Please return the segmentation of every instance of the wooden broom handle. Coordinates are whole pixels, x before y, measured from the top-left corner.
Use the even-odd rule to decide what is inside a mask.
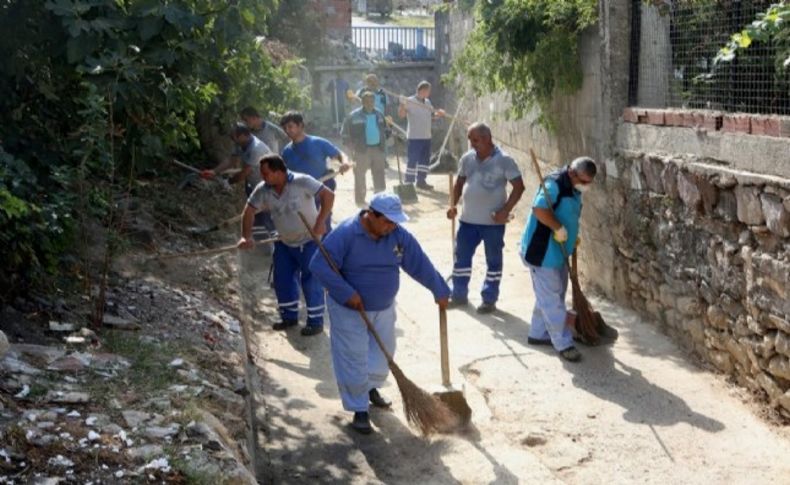
[[[306,218],[301,212],[297,212],[300,218],[331,269],[337,274],[342,277],[342,274],[323,245],[319,237],[315,234]],[[389,364],[393,363],[393,358],[386,348],[378,333],[373,326],[363,308],[358,311],[369,331],[373,336]]]
[[[446,388],[451,386],[450,378],[449,361],[448,336],[447,325],[447,313],[446,309],[440,308],[439,311],[440,329],[441,363],[442,383]]]
[[[237,245],[222,246],[224,247],[200,250],[191,252],[166,254],[153,257],[152,259],[157,259],[162,260],[183,257],[205,256],[227,252],[229,252],[238,249]],[[259,241],[254,244],[258,245],[279,241],[279,236]]]

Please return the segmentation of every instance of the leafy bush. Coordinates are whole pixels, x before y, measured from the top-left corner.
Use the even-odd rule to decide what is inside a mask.
[[[277,0],[50,0],[42,2],[10,0],[0,3],[0,29],[5,39],[0,45],[0,178],[0,262],[3,266],[0,295],[9,295],[43,274],[57,272],[59,257],[74,245],[72,221],[96,215],[108,225],[107,208],[137,169],[158,169],[167,157],[202,158],[195,123],[199,113],[216,112],[219,124],[229,122],[241,106],[250,104],[277,111],[300,104],[305,97],[289,76],[289,63],[275,65],[259,44]]]
[[[581,87],[583,77],[577,47],[579,34],[597,21],[598,4],[597,0],[476,0],[465,0],[466,8],[474,7],[476,25],[459,57],[455,61],[450,75],[465,82],[476,95],[504,91],[509,95],[511,103],[510,115],[522,117],[536,106],[539,110],[539,121],[548,126],[552,125],[549,106],[555,94],[571,94]]]

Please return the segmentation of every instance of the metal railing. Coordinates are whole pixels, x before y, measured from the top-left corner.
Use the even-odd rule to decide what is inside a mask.
[[[422,27],[383,27],[352,27],[352,41],[359,51],[363,52],[372,57],[393,61],[410,61],[433,60],[435,55],[435,29]]]

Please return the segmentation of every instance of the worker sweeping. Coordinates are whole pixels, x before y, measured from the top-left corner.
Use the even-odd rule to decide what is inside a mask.
[[[317,248],[299,217],[299,213],[303,214],[310,223],[314,233],[321,235],[326,232],[326,223],[334,202],[334,194],[319,181],[308,175],[288,171],[280,155],[270,154],[261,159],[260,172],[264,182],[258,185],[249,197],[243,216],[242,236],[238,244],[239,249],[251,249],[254,244],[251,238],[252,222],[257,211],[269,211],[280,239],[275,244],[273,257],[274,273],[274,285],[281,321],[272,327],[276,330],[283,330],[297,325],[299,306],[299,282],[305,299],[307,316],[306,326],[300,331],[303,336],[317,335],[323,331],[323,316],[325,308],[325,297],[320,282],[313,277],[308,265]],[[315,196],[320,200],[319,211],[314,202]]]
[[[340,162],[339,173],[344,175],[352,166],[343,160],[343,155],[339,148],[326,139],[306,134],[303,115],[299,112],[289,111],[283,115],[280,121],[281,126],[292,141],[282,149],[282,157],[285,161],[289,171],[307,174],[314,178],[319,179],[326,174],[329,169],[327,165],[327,158],[335,159]],[[333,177],[323,183],[333,192],[336,187],[336,182]],[[331,228],[331,214],[327,221],[327,233]]]
[[[228,180],[232,184],[244,180],[246,197],[249,197],[252,192],[261,181],[259,162],[264,156],[272,152],[268,145],[253,135],[249,127],[244,122],[236,122],[231,131],[231,137],[238,148],[230,156],[213,169],[203,170],[200,174],[202,178],[209,180],[236,164],[241,160],[243,169]],[[256,240],[262,240],[270,237],[273,225],[268,213],[261,213],[255,216],[252,234]]]
[[[483,123],[473,123],[468,129],[467,135],[472,149],[460,159],[457,177],[451,196],[451,205],[447,212],[447,218],[454,219],[457,215],[457,203],[463,199],[463,208],[456,237],[455,261],[452,276],[453,285],[451,308],[468,305],[468,287],[471,276],[473,255],[480,243],[484,244],[487,269],[481,292],[482,302],[476,310],[482,314],[494,312],[503,273],[503,255],[505,228],[511,212],[520,199],[524,191],[524,183],[516,162],[493,143],[490,127]],[[508,197],[506,191],[508,182],[513,187]]]
[[[567,255],[572,255],[578,243],[579,223],[582,207],[582,194],[590,188],[597,172],[596,163],[588,157],[580,157],[564,168],[546,177],[545,184],[548,197],[540,188],[536,193],[521,243],[521,257],[530,270],[536,302],[532,315],[528,343],[534,345],[552,345],[559,353],[560,357],[568,361],[575,362],[581,360],[581,355],[574,346],[572,328],[575,323],[575,315],[566,311],[565,296],[568,284],[568,264],[559,245],[564,245]]]
[[[331,327],[331,351],[335,374],[344,409],[354,412],[352,428],[365,435],[372,431],[368,412],[370,403],[378,407],[389,407],[392,403],[378,392],[389,372],[388,361],[368,331],[358,311],[364,310],[388,352],[393,355],[396,346],[395,327],[396,317],[395,298],[399,288],[400,267],[430,291],[440,308],[446,308],[450,292],[449,288],[412,234],[399,224],[408,220],[402,209],[401,200],[395,195],[387,192],[373,195],[367,209],[339,224],[324,240],[326,250],[340,271],[336,274],[321,254],[315,254],[309,268],[329,292],[327,303]]]

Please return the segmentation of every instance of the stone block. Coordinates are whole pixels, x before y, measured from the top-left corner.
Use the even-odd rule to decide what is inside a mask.
[[[696,182],[694,175],[686,172],[680,172],[677,177],[677,185],[678,193],[681,199],[688,208],[695,211],[699,209],[702,202],[702,197]]]
[[[718,193],[716,205],[713,211],[714,215],[728,222],[733,222],[738,219],[737,212],[737,199],[734,192],[731,190],[723,190]]]
[[[777,116],[767,116],[753,115],[751,118],[751,133],[755,135],[761,135],[778,137],[782,135],[782,120]]]
[[[723,125],[723,114],[719,112],[711,111],[706,111],[702,113],[703,121],[701,127],[710,132],[717,131],[721,129]]]
[[[679,169],[677,165],[671,162],[666,164],[662,171],[661,176],[665,194],[673,198],[678,198],[677,179]]]
[[[790,357],[790,334],[784,333],[786,332],[779,331],[776,336],[774,343],[776,352],[785,356],[786,357]]]
[[[660,194],[664,193],[663,181],[661,176],[665,165],[659,157],[649,156],[642,159],[641,165],[646,184],[650,191]]]
[[[783,407],[786,411],[790,412],[790,390],[786,391],[783,395],[779,397],[778,402],[779,405]]]
[[[722,372],[726,374],[730,374],[733,370],[733,366],[732,361],[729,355],[725,352],[713,350],[708,350],[708,355],[709,359],[714,365],[718,369]]]
[[[784,394],[781,389],[773,379],[764,372],[761,372],[756,375],[756,379],[760,386],[767,394],[771,402],[777,402],[779,398]]]
[[[780,355],[776,355],[769,361],[768,366],[768,370],[773,376],[779,377],[783,379],[790,380],[790,360],[788,357]]]
[[[735,194],[737,201],[737,216],[739,221],[750,226],[755,226],[763,224],[765,220],[762,208],[762,204],[760,198],[760,191],[757,187],[749,186],[739,186],[735,188]]]
[[[706,214],[710,215],[713,213],[713,209],[716,205],[718,200],[718,190],[710,180],[707,177],[701,176],[697,178],[697,186],[701,196],[703,209]]]
[[[790,213],[786,209],[781,198],[778,195],[762,193],[760,197],[762,209],[766,224],[773,233],[780,237],[785,238],[790,236]]]
[[[727,114],[723,116],[722,131],[726,132],[747,133],[747,134],[751,132],[751,115],[745,114]]]
[[[703,322],[699,319],[691,319],[686,321],[684,326],[691,336],[692,340],[697,343],[704,343],[705,339],[704,328]]]
[[[730,327],[730,321],[729,317],[725,311],[716,305],[712,305],[708,307],[706,312],[707,322],[712,326],[721,329],[726,329]]]
[[[683,315],[688,316],[699,316],[702,312],[702,306],[699,300],[695,297],[689,297],[685,296],[676,299],[675,306],[679,312]]]
[[[726,349],[733,358],[744,367],[747,368],[750,366],[749,358],[744,348],[736,341],[731,337],[725,337],[725,345]]]

